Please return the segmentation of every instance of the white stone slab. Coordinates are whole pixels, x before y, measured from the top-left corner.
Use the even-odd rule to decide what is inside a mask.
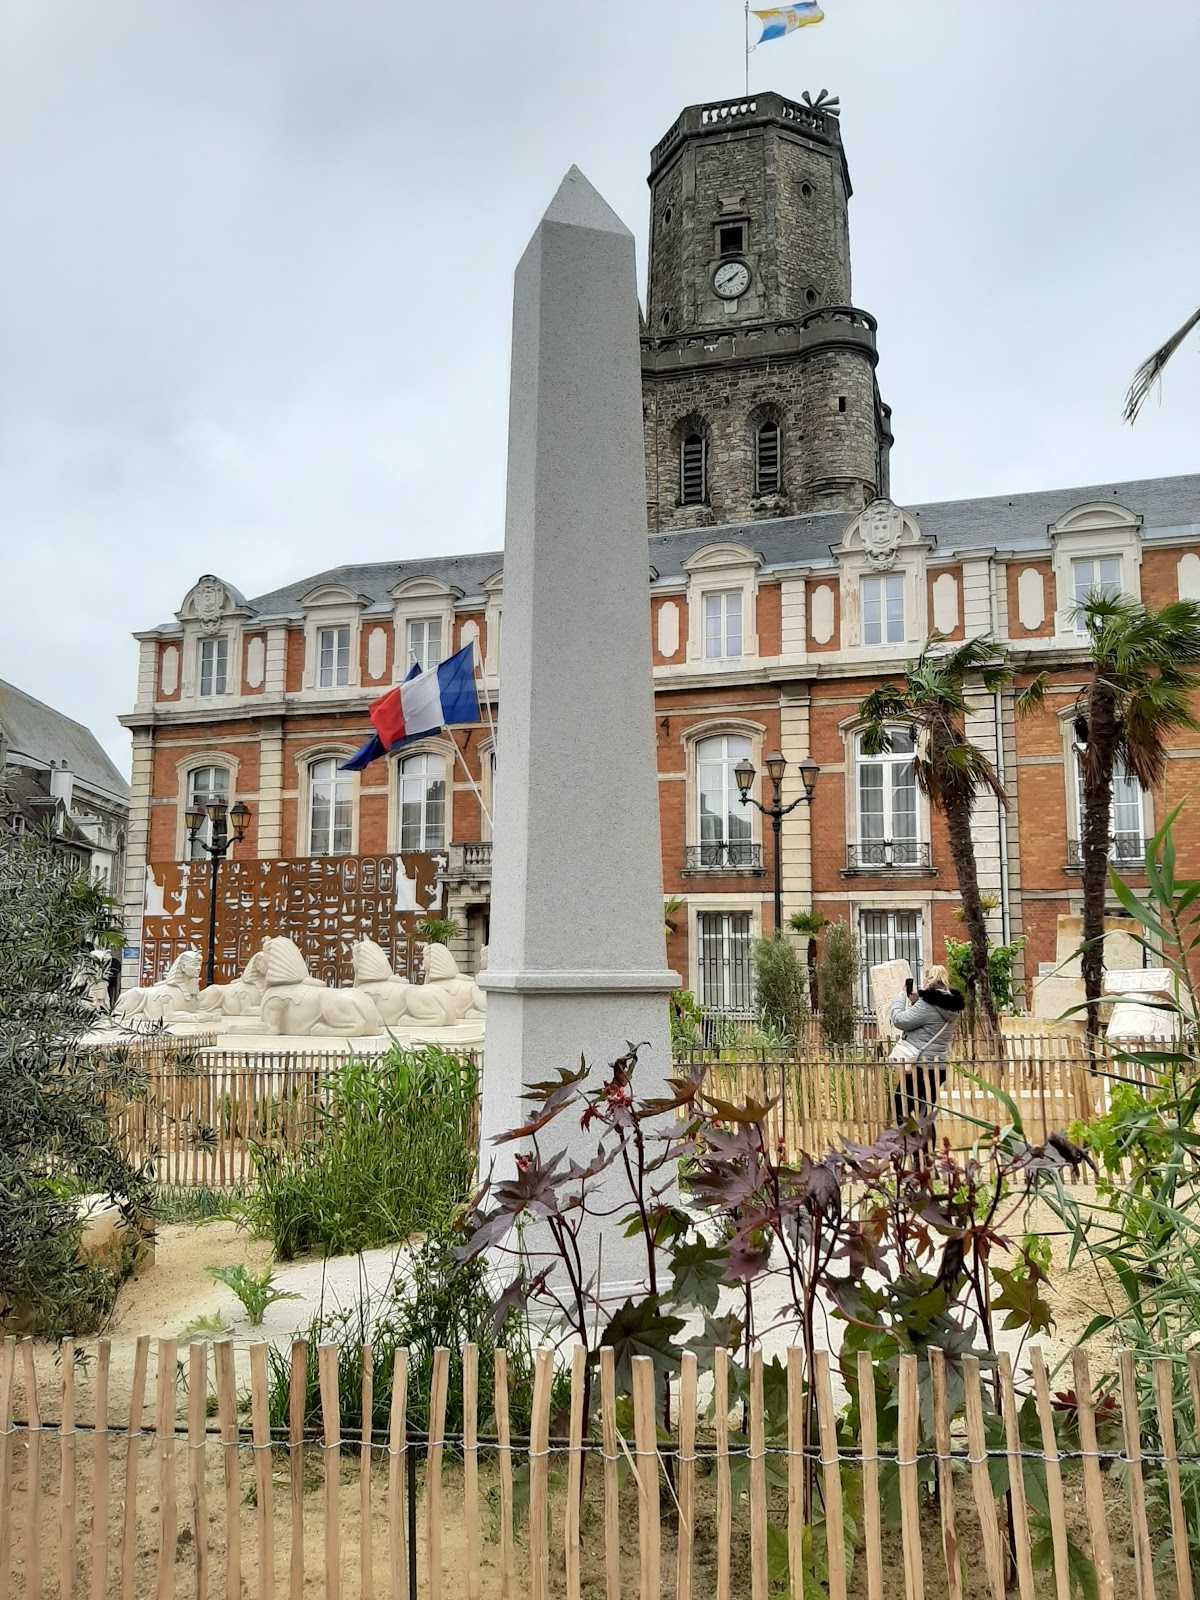
[[[898,1031],[891,1022],[889,1014],[892,1005],[897,998],[904,994],[906,981],[913,976],[907,960],[895,960],[873,966],[869,970],[869,983],[872,1007],[876,1016],[879,1037],[889,1039],[897,1036]]]

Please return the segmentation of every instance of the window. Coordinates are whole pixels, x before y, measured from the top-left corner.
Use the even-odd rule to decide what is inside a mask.
[[[904,579],[900,573],[884,576],[863,578],[862,587],[862,636],[864,645],[877,645],[903,642],[905,635],[904,600]]]
[[[445,843],[445,761],[441,755],[426,754],[410,756],[400,764],[400,849],[402,853],[443,850]]]
[[[1121,592],[1121,561],[1119,557],[1102,557],[1072,560],[1072,573],[1075,605],[1080,605],[1089,597],[1098,594],[1112,596]],[[1075,624],[1077,633],[1087,632],[1087,619],[1081,614],[1076,616]]]
[[[745,230],[742,224],[721,226],[719,230],[719,251],[721,255],[737,255],[743,253],[745,246]]]
[[[737,735],[723,735],[699,741],[696,746],[696,761],[700,862],[701,867],[748,867],[753,865],[752,816],[748,806],[741,803],[734,770],[737,763],[751,756],[750,738]]]
[[[742,590],[732,590],[704,594],[704,655],[707,660],[734,659],[742,657]]]
[[[317,633],[318,668],[317,677],[318,688],[328,688],[346,686],[349,682],[350,650],[350,626],[320,628]]]
[[[753,985],[751,963],[751,920],[749,912],[701,913],[697,917],[699,998],[702,1005],[716,1010],[746,1012],[751,1009]]]
[[[857,757],[858,833],[857,866],[864,867],[916,866],[921,864],[921,848],[918,838],[918,809],[913,737],[909,729],[892,729],[891,750],[876,757],[862,754],[860,737]]]
[[[353,782],[351,774],[339,771],[336,758],[326,758],[311,763],[308,768],[309,800],[308,853],[312,855],[348,855],[352,849]]]
[[[895,960],[905,959],[919,985],[922,963],[921,914],[916,911],[862,911],[860,918],[860,935],[864,1007],[870,1008],[869,972],[872,966]]]
[[[706,441],[700,433],[693,433],[686,436],[681,444],[680,465],[680,499],[682,504],[702,504],[706,499],[707,490],[706,473]]]
[[[1111,794],[1109,858],[1115,862],[1141,862],[1145,856],[1144,797],[1140,784],[1122,765],[1114,768]],[[1078,855],[1082,863],[1083,813],[1083,790],[1082,753],[1078,754],[1076,769],[1077,820],[1079,840]]]
[[[215,637],[202,639],[200,643],[199,662],[199,694],[203,697],[220,696],[226,694],[228,661],[228,638],[224,634]]]
[[[415,663],[425,668],[439,664],[442,660],[442,619],[437,617],[411,619],[407,624],[406,654],[407,670]]]
[[[776,493],[781,489],[780,428],[776,421],[766,421],[759,427],[756,434],[755,473],[755,494],[760,495]]]
[[[229,804],[229,772],[223,767],[205,766],[194,768],[188,773],[187,788],[187,808],[199,807],[203,809],[211,801],[219,798]],[[210,843],[212,838],[212,825],[206,815],[194,841],[188,841],[185,833],[185,848],[188,859],[206,859],[207,853],[202,847],[202,843]]]

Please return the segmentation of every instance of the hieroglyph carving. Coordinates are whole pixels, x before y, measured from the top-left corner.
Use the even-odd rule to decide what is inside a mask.
[[[880,570],[887,570],[894,566],[904,527],[902,512],[891,501],[875,500],[863,513],[859,525],[862,547],[869,565]]]

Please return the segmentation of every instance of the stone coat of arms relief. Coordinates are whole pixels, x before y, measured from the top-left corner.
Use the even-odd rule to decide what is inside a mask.
[[[859,525],[862,547],[868,563],[875,569],[888,570],[894,566],[904,530],[903,516],[899,508],[888,500],[881,499],[871,503],[862,514]]]

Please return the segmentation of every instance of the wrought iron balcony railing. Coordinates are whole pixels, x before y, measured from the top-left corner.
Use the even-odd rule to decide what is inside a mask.
[[[1140,834],[1132,833],[1122,833],[1109,837],[1108,861],[1128,863],[1144,861],[1146,843]],[[1083,845],[1081,840],[1069,838],[1067,846],[1067,868],[1083,868]]]
[[[929,843],[913,840],[882,840],[847,844],[846,873],[906,871],[913,872],[930,872],[932,868],[931,847]]]
[[[447,864],[443,874],[444,879],[455,881],[468,880],[490,880],[493,846],[491,840],[480,842],[450,843]]]
[[[687,846],[685,852],[685,872],[720,871],[762,872],[762,848],[759,843],[737,840],[731,841],[717,840]]]

